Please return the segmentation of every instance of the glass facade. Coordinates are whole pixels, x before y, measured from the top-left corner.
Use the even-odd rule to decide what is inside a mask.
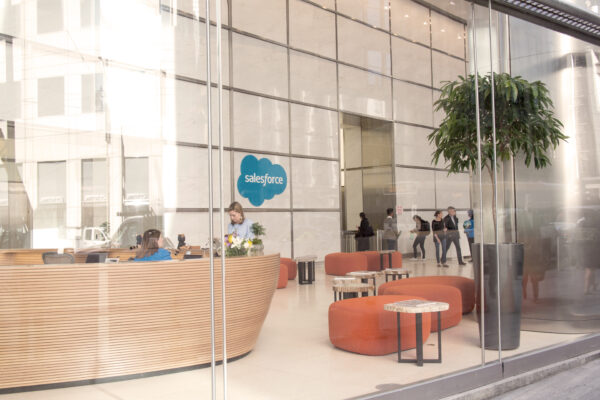
[[[460,0],[233,0],[211,1],[207,36],[206,2],[197,0],[0,0],[0,372],[0,399],[41,398],[209,398],[346,398],[383,393],[455,373],[490,367],[550,346],[576,342],[600,330],[599,298],[596,283],[600,209],[597,46],[529,22]],[[551,165],[541,170],[526,166],[522,154],[500,160],[489,175],[471,167],[452,174],[447,160],[431,161],[437,145],[427,137],[449,120],[436,104],[446,83],[474,73],[488,77],[493,71],[545,83],[566,140],[547,153]],[[443,327],[443,362],[420,367],[396,363],[396,319],[382,304],[416,297],[450,303]],[[412,276],[394,291],[383,271],[373,278],[380,296],[331,302],[332,288],[341,282],[334,277],[353,270],[379,270],[380,255],[336,261],[385,247],[386,209],[394,211],[393,267],[401,267]],[[246,219],[264,226],[264,257],[220,258],[230,216],[221,224],[220,211],[235,201],[243,207]],[[134,263],[143,233],[158,228],[173,260],[165,263]],[[440,261],[434,232],[425,236],[417,230],[433,223],[435,211],[455,208],[457,235],[449,235]],[[507,243],[521,244],[525,255],[508,281],[502,280],[513,260],[496,265],[493,251],[480,258],[475,241],[497,251]],[[425,358],[433,357],[438,345],[434,313],[424,319]],[[315,282],[301,286],[301,265],[306,257],[316,260]],[[480,98],[469,117],[481,116],[480,129],[496,106]],[[413,318],[402,357],[417,357]],[[371,239],[355,238],[364,211],[374,232]],[[474,216],[473,240],[467,237],[469,210]],[[499,342],[517,336],[517,347]]]

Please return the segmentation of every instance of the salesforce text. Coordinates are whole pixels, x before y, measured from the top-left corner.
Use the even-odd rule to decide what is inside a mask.
[[[269,176],[268,173],[263,176],[258,175],[255,173],[252,175],[245,175],[245,182],[248,183],[258,183],[263,185],[261,186],[266,186],[267,182],[269,184],[283,184],[283,177],[277,177]]]

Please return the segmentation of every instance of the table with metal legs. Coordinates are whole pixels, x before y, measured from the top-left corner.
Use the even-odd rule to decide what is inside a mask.
[[[396,250],[380,250],[379,252],[378,250],[380,257],[380,271],[384,271],[384,255],[388,254],[388,259],[389,263],[388,264],[388,268],[392,268],[392,254],[396,252]]]
[[[395,268],[391,269],[384,269],[385,279],[387,283],[390,276],[393,280],[400,279],[404,276],[407,278],[409,278],[411,271],[409,270],[404,269],[400,268]]]
[[[415,363],[419,366],[423,366],[423,363],[441,363],[442,359],[441,312],[449,309],[449,303],[437,302],[422,300],[407,300],[402,302],[391,303],[384,305],[385,311],[397,312],[397,331],[398,353],[398,363]],[[438,335],[438,359],[425,359],[423,355],[423,344],[422,315],[426,312],[437,312],[438,327],[437,331]],[[402,359],[401,354],[401,334],[400,313],[408,313],[415,314],[416,344],[416,359]]]

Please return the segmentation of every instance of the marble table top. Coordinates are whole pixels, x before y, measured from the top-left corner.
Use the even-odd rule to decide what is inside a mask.
[[[359,278],[372,278],[377,276],[381,274],[379,271],[353,271],[348,273],[347,272],[346,276],[353,276]]]
[[[389,268],[382,271],[387,275],[394,275],[403,274],[412,273],[412,271],[402,268]]]
[[[306,256],[295,257],[294,260],[294,261],[299,262],[313,262],[317,260],[317,256],[315,255],[308,255]]]
[[[389,311],[403,313],[415,313],[433,312],[444,311],[449,309],[449,304],[444,302],[440,302],[425,300],[418,300],[407,300],[393,303],[389,303],[384,305],[384,310]]]
[[[381,254],[388,254],[397,252],[397,250],[378,250],[378,253]]]
[[[358,278],[352,277],[347,277],[334,277],[333,280],[333,284],[343,284],[354,283],[358,282]]]
[[[374,285],[370,284],[358,282],[353,282],[355,283],[334,284],[333,287],[334,292],[366,292],[369,290],[374,290]]]

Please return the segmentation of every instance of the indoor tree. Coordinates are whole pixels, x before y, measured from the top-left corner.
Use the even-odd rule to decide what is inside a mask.
[[[547,87],[540,81],[530,82],[520,77],[514,77],[503,73],[483,76],[473,75],[444,84],[439,100],[435,104],[436,111],[445,111],[445,117],[440,126],[428,136],[430,143],[435,146],[432,162],[444,161],[450,173],[470,171],[481,173],[486,169],[494,186],[494,171],[500,162],[522,158],[528,168],[532,163],[537,170],[550,165],[549,153],[567,138],[562,132],[562,124],[554,115],[554,108]],[[515,349],[520,345],[521,293],[525,246],[519,243],[507,243],[485,244],[481,237],[481,243],[475,244],[482,252],[472,251],[476,255],[473,259],[477,298],[481,299],[481,311],[478,315],[482,345],[489,349]],[[478,147],[476,97],[478,95],[481,139],[481,170],[478,171]],[[496,209],[496,187],[492,186],[494,192],[492,205],[493,221],[497,232]],[[494,141],[494,121],[497,135]],[[494,148],[496,152],[496,165],[494,165]],[[492,86],[495,90],[492,103]]]
[[[495,145],[498,163],[522,156],[527,167],[533,162],[536,169],[544,168],[551,163],[547,153],[568,138],[562,132],[563,125],[554,115],[554,107],[547,87],[541,81],[529,82],[519,76],[513,77],[506,73],[494,74],[494,89],[496,137],[495,144],[493,139],[492,86],[491,75],[478,76],[481,142],[481,165],[489,174],[493,183],[493,154]],[[444,111],[445,117],[439,127],[428,136],[429,142],[436,147],[433,156],[433,163],[437,164],[442,159],[446,161],[449,174],[477,170],[478,146],[477,136],[475,75],[470,75],[466,78],[461,76],[455,81],[445,83],[441,89],[440,98],[434,105],[436,111]],[[494,224],[496,212],[495,196],[493,202]]]

